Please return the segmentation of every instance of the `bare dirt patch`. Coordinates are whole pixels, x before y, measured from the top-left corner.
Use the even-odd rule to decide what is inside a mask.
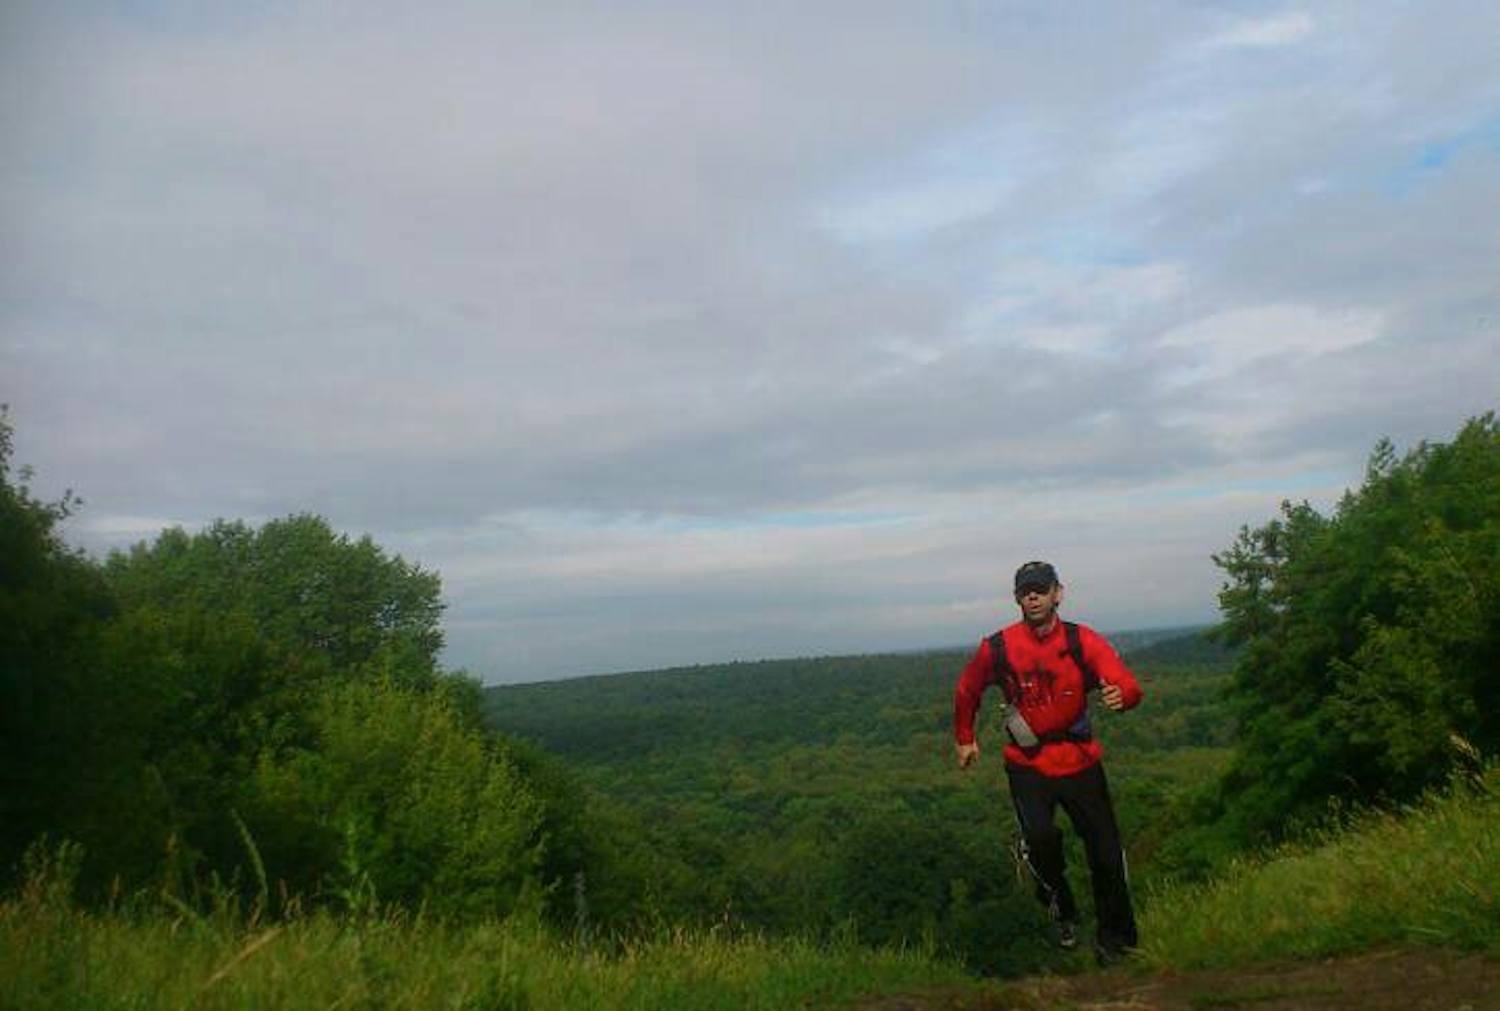
[[[855,1005],[855,1011],[1348,1011],[1500,1011],[1500,961],[1482,955],[1404,948],[1315,961],[1270,964],[1243,968],[1156,973],[1117,969],[1064,977],[1038,977],[1002,985],[983,997],[953,992],[932,992],[871,999]]]

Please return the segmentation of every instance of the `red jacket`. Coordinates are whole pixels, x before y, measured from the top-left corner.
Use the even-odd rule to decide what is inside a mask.
[[[1030,768],[1049,776],[1066,776],[1085,770],[1099,761],[1104,751],[1097,740],[1045,740],[1047,735],[1065,733],[1087,710],[1084,674],[1069,653],[1063,623],[1058,619],[1049,633],[1041,637],[1023,621],[1001,629],[1008,659],[1017,676],[1015,688],[1018,697],[1006,700],[1016,707],[1043,743],[1027,752],[1008,740],[1003,757],[1008,765]],[[955,690],[954,733],[959,745],[974,742],[974,722],[984,690],[995,681],[995,667],[990,642],[986,637],[964,669]],[[1078,625],[1082,653],[1102,683],[1120,686],[1126,710],[1140,703],[1143,693],[1136,679],[1106,639],[1086,626]]]

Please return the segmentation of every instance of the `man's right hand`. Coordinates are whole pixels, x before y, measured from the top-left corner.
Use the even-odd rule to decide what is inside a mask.
[[[958,764],[961,769],[966,769],[978,760],[980,750],[977,741],[970,744],[958,744]]]

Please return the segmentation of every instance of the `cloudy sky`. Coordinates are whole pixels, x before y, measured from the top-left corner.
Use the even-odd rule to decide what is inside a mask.
[[[1209,556],[1289,496],[1326,504],[1359,478],[1376,439],[1442,439],[1500,401],[1500,13],[1496,3],[1327,3],[557,3],[7,3],[0,20],[0,389],[40,493],[75,488],[88,503],[67,534],[94,552],[221,517],[258,521],[309,510],[442,573],[447,601],[448,662],[496,683],[737,658],[857,652],[975,641],[1009,615],[1009,573],[1032,556],[1057,561],[1074,616],[1107,630],[1211,620],[1219,578]]]

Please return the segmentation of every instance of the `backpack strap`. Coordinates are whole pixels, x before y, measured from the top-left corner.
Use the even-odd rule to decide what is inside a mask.
[[[1079,628],[1076,623],[1064,621],[1063,624],[1068,652],[1082,673],[1084,684],[1085,698],[1083,711],[1077,721],[1060,735],[1061,739],[1082,742],[1092,740],[1093,736],[1086,694],[1100,687],[1100,681],[1094,667],[1085,659]]]
[[[1003,631],[998,631],[987,637],[991,650],[994,679],[1001,687],[1008,702],[1014,702],[1018,695],[1017,675],[1008,657]]]
[[[1092,665],[1087,662],[1084,655],[1079,628],[1076,623],[1064,621],[1063,624],[1068,651],[1083,675],[1084,680],[1085,692],[1092,691],[1100,687],[1100,680]]]

